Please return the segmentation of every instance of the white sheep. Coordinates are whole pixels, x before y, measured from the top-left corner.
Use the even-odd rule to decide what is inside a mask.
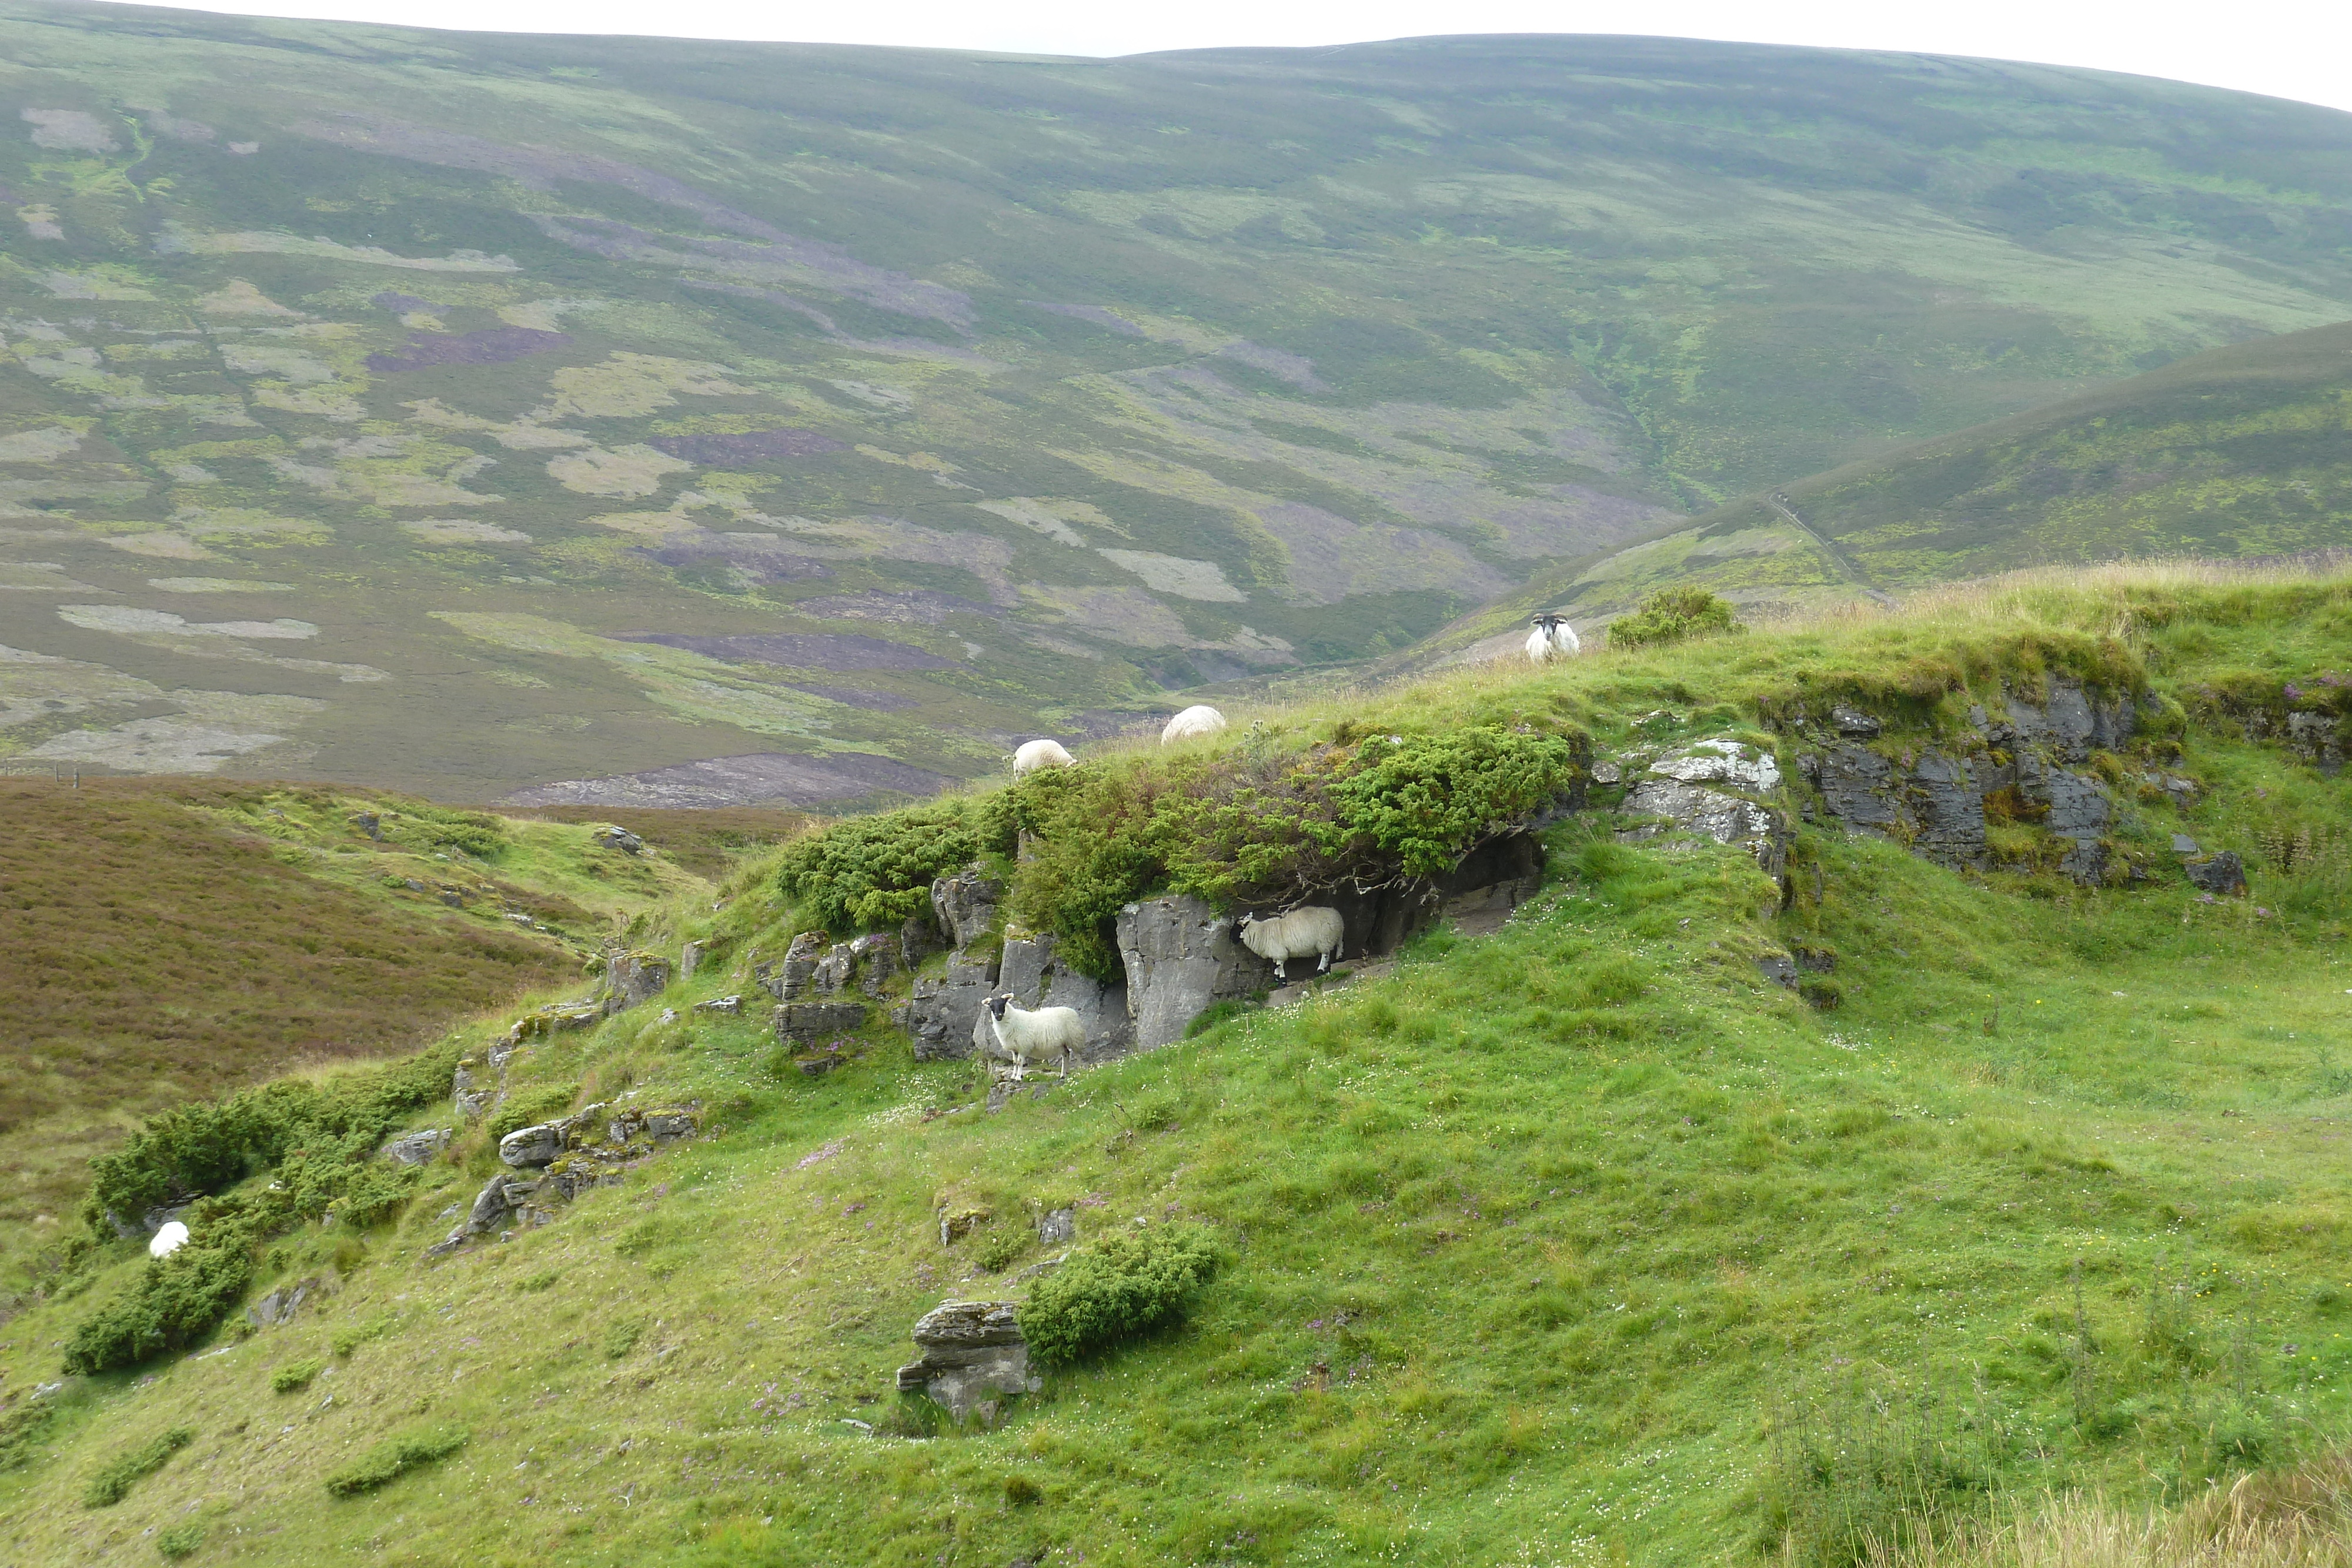
[[[1573,657],[1580,653],[1580,643],[1571,625],[1556,612],[1546,611],[1532,618],[1533,630],[1527,640],[1525,652],[1531,662],[1539,664],[1555,658]]]
[[[985,1003],[990,1030],[1001,1053],[1011,1064],[1013,1082],[1023,1081],[1026,1065],[1056,1061],[1059,1077],[1066,1079],[1070,1061],[1086,1045],[1086,1028],[1076,1010],[1066,1007],[1047,1007],[1032,1011],[1014,1007],[1010,992],[989,996]]]
[[[1216,735],[1228,728],[1225,717],[1214,707],[1198,704],[1182,711],[1171,719],[1163,730],[1161,739],[1163,746],[1185,740]]]
[[[150,1242],[149,1250],[151,1258],[161,1260],[168,1257],[186,1244],[191,1236],[187,1225],[175,1219],[163,1224]]]
[[[1052,738],[1039,738],[1024,743],[1016,749],[1013,758],[1013,772],[1017,777],[1044,768],[1065,768],[1076,766],[1076,760],[1066,749]]]
[[[1277,977],[1286,980],[1286,964],[1292,959],[1318,956],[1318,974],[1326,971],[1344,946],[1344,923],[1338,910],[1326,906],[1306,906],[1269,919],[1247,915],[1238,923],[1238,934],[1244,946],[1261,956],[1273,961]]]

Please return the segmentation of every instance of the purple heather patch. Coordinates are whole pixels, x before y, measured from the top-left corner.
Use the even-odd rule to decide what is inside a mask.
[[[380,373],[415,371],[447,365],[478,365],[504,363],[561,349],[572,341],[570,334],[518,327],[503,327],[451,336],[425,333],[414,334],[407,348],[398,354],[370,354],[365,362],[368,370]]]
[[[845,450],[849,444],[815,432],[789,428],[734,434],[704,434],[651,437],[646,444],[669,455],[698,465],[714,466],[755,463],[779,458],[793,458]]]
[[[381,308],[398,314],[405,314],[421,310],[445,315],[449,308],[415,296],[387,289],[372,297],[371,303]]]
[[[617,641],[656,643],[687,650],[729,663],[758,663],[785,667],[835,671],[945,669],[955,667],[953,662],[903,643],[854,634],[824,633],[813,634],[767,633],[714,636],[652,632],[622,636]]]

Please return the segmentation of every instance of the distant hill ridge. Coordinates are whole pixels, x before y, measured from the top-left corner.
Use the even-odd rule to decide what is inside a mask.
[[[1339,48],[1058,60],[863,48],[454,34],[68,4],[0,5],[0,177],[16,215],[0,246],[0,762],[360,780],[462,799],[860,802],[988,772],[1025,736],[1115,731],[1199,683],[1288,674],[1392,655],[1558,562],[1593,556],[1728,499],[2056,400],[2210,347],[2335,322],[2352,310],[2352,116],[2142,78],[1957,59],[1623,38],[1433,38]]]

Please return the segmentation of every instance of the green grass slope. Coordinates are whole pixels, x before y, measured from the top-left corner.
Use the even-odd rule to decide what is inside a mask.
[[[43,780],[0,780],[0,1011],[6,1044],[0,1071],[0,1269],[17,1270],[31,1251],[73,1228],[89,1158],[110,1150],[142,1116],[235,1086],[334,1062],[405,1053],[442,1034],[450,1018],[579,978],[583,960],[647,906],[704,885],[692,868],[709,864],[708,823],[678,824],[675,813],[635,813],[631,823],[657,845],[654,858],[637,859],[594,842],[588,826],[513,821],[378,793],[182,781],[89,780],[80,788]],[[767,812],[770,843],[797,821]],[[728,826],[739,841],[758,830],[745,820]]]
[[[2156,557],[2275,557],[2352,547],[2352,324],[2340,324],[2210,351],[2084,395],[1792,482],[1594,558],[1538,572],[1525,589],[1450,627],[1429,645],[1448,651],[1504,632],[1537,606],[1562,606],[1580,621],[1612,618],[1664,587],[1699,587],[1765,612],[1819,606],[2025,568]]]
[[[2115,890],[1942,871],[1887,843],[1801,831],[1791,906],[1744,856],[1703,844],[1622,845],[1584,819],[1553,830],[1548,886],[1492,937],[1425,936],[1392,972],[1097,1070],[989,1114],[970,1063],[916,1064],[879,1033],[838,1071],[776,1076],[757,1021],[635,1010],[519,1058],[518,1086],[701,1100],[709,1134],[582,1198],[551,1225],[432,1264],[419,1256],[491,1166],[476,1132],[375,1229],[305,1227],[269,1245],[253,1288],[317,1274],[331,1293],[289,1325],[38,1396],[64,1335],[144,1263],[103,1254],[6,1323],[0,1540],[19,1562],[256,1562],[693,1563],[1645,1563],[1849,1560],[1849,1531],[2097,1482],[2120,1498],[2170,1499],[2338,1440],[2352,1412],[2352,1293],[2340,1267],[2347,1208],[2348,814],[2338,785],[2231,725],[2200,722],[2141,744],[2202,786],[2191,807],[2146,802],[2125,831],[2245,852],[2255,895],[2208,904],[2179,883]],[[1588,732],[1599,748],[1755,727],[1789,697],[1871,692],[1913,746],[1998,682],[2096,667],[2197,711],[2323,685],[2352,661],[2352,582],[2116,576],[2045,582],[1941,607],[1265,712],[1257,746],[1313,747],[1348,723],[1419,734],[1497,713]],[[890,1391],[913,1319],[945,1295],[1020,1294],[1032,1212],[1074,1205],[1082,1241],[1191,1218],[1212,1225],[1228,1259],[1181,1325],[1057,1372],[992,1431],[946,1429]],[[720,896],[649,920],[643,941],[713,940],[721,958],[665,1003],[720,994],[797,924],[755,862]],[[1798,943],[1836,951],[1842,1005],[1825,1013],[1759,977],[1752,955]],[[978,1206],[996,1220],[942,1248],[940,1211]],[[131,1455],[152,1456],[119,1502],[95,1503]]]
[[[17,216],[0,238],[0,643],[34,656],[0,663],[0,746],[29,765],[323,777],[480,800],[524,788],[529,803],[810,803],[910,795],[988,771],[1023,733],[1098,734],[1178,688],[1391,654],[1554,561],[1582,557],[1726,498],[2039,404],[2200,350],[2342,319],[2352,291],[2344,216],[2352,119],[2331,110],[2147,80],[1961,60],[1612,38],[1439,38],[1311,52],[1229,51],[1104,62],[689,42],[459,35],[24,3],[0,10],[0,177]]]

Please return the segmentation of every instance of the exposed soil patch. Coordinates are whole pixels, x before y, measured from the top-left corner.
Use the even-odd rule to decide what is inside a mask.
[[[929,796],[950,781],[947,777],[872,754],[839,753],[820,757],[768,753],[714,758],[607,778],[558,781],[518,791],[504,798],[503,804],[518,806],[580,805],[693,809],[771,803],[806,807],[848,805],[884,796]]]
[[[646,444],[673,457],[701,465],[724,466],[818,455],[849,449],[846,443],[815,432],[791,428],[780,428],[764,431],[735,434],[709,434],[650,437]]]
[[[509,362],[566,347],[572,340],[569,334],[519,327],[503,327],[455,335],[414,333],[408,347],[397,354],[371,354],[364,362],[369,370],[383,374],[450,365],[481,365]]]
[[[905,644],[856,634],[802,634],[782,633],[707,637],[678,633],[639,633],[616,640],[656,643],[683,649],[729,663],[756,663],[788,667],[844,671],[865,670],[922,670],[953,668],[953,662]]]

